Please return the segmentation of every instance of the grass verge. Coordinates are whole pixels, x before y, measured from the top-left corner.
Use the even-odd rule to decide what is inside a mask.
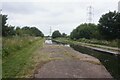
[[[34,39],[36,40],[34,41],[29,45],[19,50],[12,53],[12,55],[10,55],[7,57],[3,59],[2,67],[3,65],[2,70],[3,70],[2,77],[5,78],[20,78],[25,77],[23,78],[30,77],[32,75],[34,67],[36,67],[32,64],[34,64],[34,61],[30,58],[32,58],[32,54],[34,54],[34,50],[35,52],[38,47],[39,47],[39,48],[43,46],[43,39],[41,38],[36,38],[38,39]]]
[[[116,42],[112,43],[112,44],[116,45],[116,47],[114,47],[103,45],[98,44],[94,43],[90,43],[82,41],[76,41],[64,38],[58,38],[54,40],[61,43],[73,44],[78,45],[86,46],[91,47],[89,46],[94,47],[104,49],[117,52],[120,51],[120,49],[118,47],[118,42],[115,43],[117,44],[113,44]],[[89,41],[90,41],[90,40],[89,39]],[[91,42],[92,42],[92,41],[91,40]],[[107,40],[107,42],[108,42],[108,41]],[[109,41],[109,43],[110,43],[110,42]]]

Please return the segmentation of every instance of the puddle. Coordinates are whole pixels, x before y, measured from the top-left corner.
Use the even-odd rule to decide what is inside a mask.
[[[45,44],[56,45],[64,46],[69,47],[71,46],[68,44],[60,43],[50,40],[45,40]]]
[[[52,40],[45,40],[45,44],[52,44]]]

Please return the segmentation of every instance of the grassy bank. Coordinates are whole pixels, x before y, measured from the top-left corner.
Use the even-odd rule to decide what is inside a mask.
[[[120,51],[118,47],[118,42],[119,44],[118,40],[108,41],[106,41],[102,40],[104,41],[100,40],[93,40],[83,39],[75,41],[70,39],[64,38],[56,38],[58,39],[53,39],[59,42],[71,44],[80,45],[85,46],[89,46],[99,48],[105,49],[118,52],[119,51]],[[114,46],[114,47],[113,48],[113,46]]]
[[[101,40],[93,39],[88,39],[82,38],[77,41],[87,43],[94,44],[101,45],[113,47],[118,47],[118,42],[119,40],[118,39],[109,41],[105,40]]]
[[[3,37],[2,40],[2,57],[6,57],[12,55],[13,53],[13,56],[15,52],[19,51],[24,48],[30,45],[36,40],[37,40],[37,37]]]
[[[2,69],[3,67],[2,71],[3,69],[2,77],[5,78],[12,78],[19,77],[17,78],[26,77],[31,77],[33,73],[34,68],[35,68],[34,64],[35,64],[33,60],[32,61],[32,56],[36,50],[37,49],[43,46],[43,40],[42,38],[30,37],[25,37],[27,38],[23,37],[24,38],[18,37],[20,38],[16,37],[18,38],[4,38],[3,41],[3,46],[4,44],[3,49],[4,47],[2,66],[3,66]]]

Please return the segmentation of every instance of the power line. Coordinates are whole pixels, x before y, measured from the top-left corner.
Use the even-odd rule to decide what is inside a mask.
[[[118,3],[118,11],[120,14],[120,0]]]
[[[87,9],[87,20],[90,24],[93,20],[93,7],[91,6],[90,5]]]
[[[0,9],[0,15],[2,15],[2,9]]]
[[[51,37],[52,30],[50,25],[50,34],[49,34]]]

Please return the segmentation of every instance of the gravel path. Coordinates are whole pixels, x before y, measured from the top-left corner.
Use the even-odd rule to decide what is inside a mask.
[[[78,52],[69,47],[60,45],[51,45],[45,44],[43,50],[42,48],[39,52],[39,54],[43,53],[41,54],[48,54],[49,58],[55,58],[41,67],[39,67],[38,66],[37,71],[34,75],[35,78],[112,78],[112,77],[106,69],[100,62],[99,60],[91,56],[84,54]]]

